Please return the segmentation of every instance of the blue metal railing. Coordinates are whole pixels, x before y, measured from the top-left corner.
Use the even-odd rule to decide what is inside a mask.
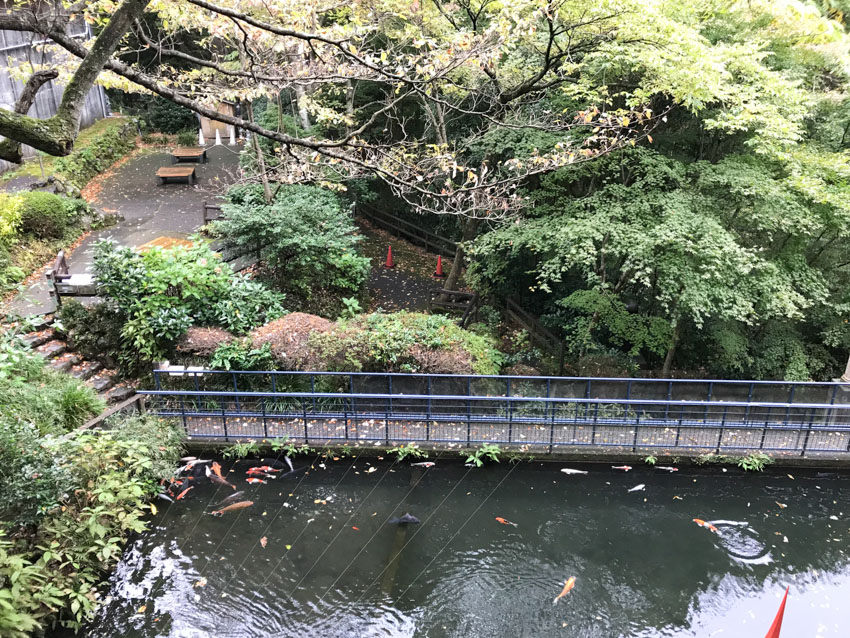
[[[417,442],[474,444],[486,442],[508,445],[546,447],[550,452],[559,447],[612,447],[634,449],[764,450],[803,454],[815,452],[850,453],[850,384],[810,382],[475,376],[369,373],[281,372],[186,370],[172,369],[154,371],[155,389],[140,392],[149,396],[151,410],[164,417],[180,417],[190,436],[235,439],[287,437],[313,441],[367,441],[377,443]]]

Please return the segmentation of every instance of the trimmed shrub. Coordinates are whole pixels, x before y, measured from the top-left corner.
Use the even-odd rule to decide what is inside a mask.
[[[252,342],[255,348],[268,344],[280,367],[287,369],[381,372],[413,372],[459,374],[498,374],[503,355],[496,350],[491,339],[463,329],[445,317],[417,313],[399,312],[390,314],[377,313],[359,316],[349,321],[333,323],[316,316],[294,313],[251,332]]]
[[[21,196],[0,192],[0,240],[7,242],[12,240],[19,234],[21,219],[21,209],[22,200]]]
[[[221,347],[231,343],[235,338],[233,334],[221,328],[211,327],[190,327],[177,345],[178,352],[200,357],[210,357]]]
[[[198,142],[198,134],[196,131],[189,130],[178,132],[176,140],[177,144],[181,146],[196,146]]]
[[[303,299],[311,299],[319,290],[348,297],[361,293],[370,269],[369,260],[357,253],[358,238],[351,212],[343,209],[337,196],[329,191],[313,186],[293,185],[281,187],[273,203],[265,204],[261,188],[254,186],[232,188],[228,194],[229,203],[222,206],[222,218],[211,225],[211,231],[222,238],[227,248],[243,252],[259,253],[264,265],[264,274],[284,290]]]
[[[63,237],[69,225],[69,218],[68,209],[62,197],[46,192],[35,191],[21,194],[20,217],[20,226],[21,232],[30,234],[41,239],[58,239]]]
[[[142,362],[168,358],[177,342],[192,325],[218,326],[234,331],[243,331],[279,316],[283,311],[283,295],[236,275],[200,240],[190,247],[155,248],[141,254],[127,247],[119,247],[105,240],[95,245],[94,270],[101,294],[119,311],[122,321],[121,336],[124,367],[129,369]]]

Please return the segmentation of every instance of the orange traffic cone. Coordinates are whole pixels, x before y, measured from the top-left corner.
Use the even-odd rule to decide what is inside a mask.
[[[395,264],[394,263],[392,255],[392,249],[390,244],[388,248],[386,260],[385,265],[386,268],[393,268]]]
[[[436,270],[433,275],[436,278],[443,278],[446,276],[443,272],[441,255],[438,255],[437,265]]]

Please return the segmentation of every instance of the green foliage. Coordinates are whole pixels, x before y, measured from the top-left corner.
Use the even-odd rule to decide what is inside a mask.
[[[369,260],[356,254],[356,246],[359,239],[350,212],[343,210],[336,195],[326,190],[311,186],[280,186],[272,205],[265,204],[261,188],[240,186],[228,191],[229,203],[222,206],[222,218],[212,224],[212,232],[221,237],[229,249],[260,254],[265,267],[265,274],[284,290],[309,299],[317,288],[341,294],[359,294],[368,276]]]
[[[144,133],[156,132],[168,134],[178,134],[184,131],[192,130],[196,131],[199,127],[197,116],[191,111],[159,96],[147,94],[127,93],[117,89],[106,89],[114,109],[119,110],[123,113],[137,117]],[[194,144],[196,138],[189,144]]]
[[[72,377],[51,370],[45,366],[42,358],[34,354],[15,336],[5,333],[0,338],[0,427],[10,427],[23,423],[41,433],[53,433],[62,432],[75,428],[102,411],[104,404],[91,389]]]
[[[259,454],[259,447],[256,441],[250,441],[248,442],[236,443],[224,449],[221,453],[223,458],[229,459],[231,458],[240,459]]]
[[[395,462],[400,463],[407,458],[417,459],[428,458],[428,452],[420,449],[418,445],[414,443],[402,444],[389,449],[385,453],[395,455]]]
[[[358,314],[362,312],[362,307],[359,301],[355,298],[346,297],[341,300],[344,307],[344,311],[341,318],[346,319],[352,319]]]
[[[20,231],[22,198],[20,194],[11,194],[3,191],[0,195],[0,244],[14,240]]]
[[[498,463],[501,451],[499,446],[494,444],[484,443],[473,452],[467,456],[465,463],[469,464],[473,464],[477,467],[482,467],[487,459]]]
[[[124,319],[121,335],[125,360],[158,360],[168,356],[176,342],[191,325],[221,326],[236,332],[243,331],[283,314],[282,296],[257,283],[234,275],[204,243],[198,241],[191,247],[177,247],[164,250],[157,247],[141,254],[127,247],[118,247],[109,242],[99,242],[95,248],[94,270],[101,293]]]
[[[61,238],[65,234],[69,221],[69,212],[62,198],[50,193],[37,191],[20,194],[21,202],[19,209],[21,232],[31,234],[39,238]]]
[[[198,135],[197,131],[191,130],[184,131],[180,131],[176,137],[176,141],[179,146],[196,146],[198,142]]]
[[[503,357],[495,348],[492,340],[463,329],[444,316],[402,312],[388,314],[378,313],[363,315],[342,324],[334,331],[322,334],[314,333],[310,338],[310,344],[322,369],[346,371],[354,370],[371,371],[427,372],[497,374]]]
[[[27,525],[27,535],[18,534],[15,543],[5,539],[0,528],[0,633],[4,635],[27,635],[27,631],[45,628],[55,623],[74,630],[91,617],[96,604],[95,592],[105,572],[119,559],[128,535],[144,531],[144,500],[158,491],[158,479],[171,474],[182,449],[183,431],[151,417],[135,417],[125,420],[114,418],[108,431],[74,432],[64,437],[42,436],[32,424],[22,423],[0,429],[0,478],[5,488],[0,494],[0,513],[6,525],[17,533],[20,525]]]
[[[774,463],[774,460],[768,455],[761,453],[752,453],[737,460],[737,465],[747,471],[763,471],[765,467]]]
[[[284,456],[287,456],[291,457],[299,455],[307,455],[316,451],[306,443],[299,445],[290,440],[288,436],[284,438],[276,438],[271,443],[271,449],[275,452],[282,452]]]
[[[653,455],[648,455],[648,456],[644,458],[644,462],[649,465],[653,466],[655,465],[657,461],[657,457]]]
[[[252,348],[250,341],[236,341],[219,346],[213,354],[209,362],[210,368],[228,370],[275,370],[275,362],[269,344],[265,344],[260,348]]]
[[[80,145],[67,156],[56,160],[54,166],[56,173],[61,177],[71,182],[78,188],[83,188],[92,178],[106,170],[110,165],[133,149],[135,145],[135,123],[131,120],[117,119],[100,129],[98,135],[88,140],[85,146]]]
[[[67,299],[57,314],[58,323],[54,327],[62,331],[73,348],[89,358],[99,360],[113,367],[117,362],[122,345],[121,335],[125,320],[125,314],[112,302],[106,301],[86,306],[73,299]]]

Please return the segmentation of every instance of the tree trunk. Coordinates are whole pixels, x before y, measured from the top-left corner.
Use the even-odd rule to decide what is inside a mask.
[[[673,320],[675,321],[673,335],[671,343],[667,351],[664,363],[662,369],[662,378],[669,378],[670,373],[673,361],[680,336],[681,318],[678,317]]]
[[[458,244],[454,259],[450,270],[444,283],[443,288],[447,290],[455,290],[462,270],[465,257],[465,251],[463,242],[471,241],[475,236],[481,220],[473,219],[467,219],[463,225],[461,242]]]
[[[306,95],[304,87],[299,84],[295,85],[295,92],[298,109],[298,112],[301,126],[305,131],[311,129],[311,123],[309,117],[309,113],[306,107]]]
[[[258,139],[258,134],[251,134],[252,145],[257,157],[258,168],[263,189],[265,202],[268,204],[272,203],[273,197],[271,192],[264,159],[264,155]],[[246,108],[248,119],[252,124],[254,121],[252,104],[248,102]]]

